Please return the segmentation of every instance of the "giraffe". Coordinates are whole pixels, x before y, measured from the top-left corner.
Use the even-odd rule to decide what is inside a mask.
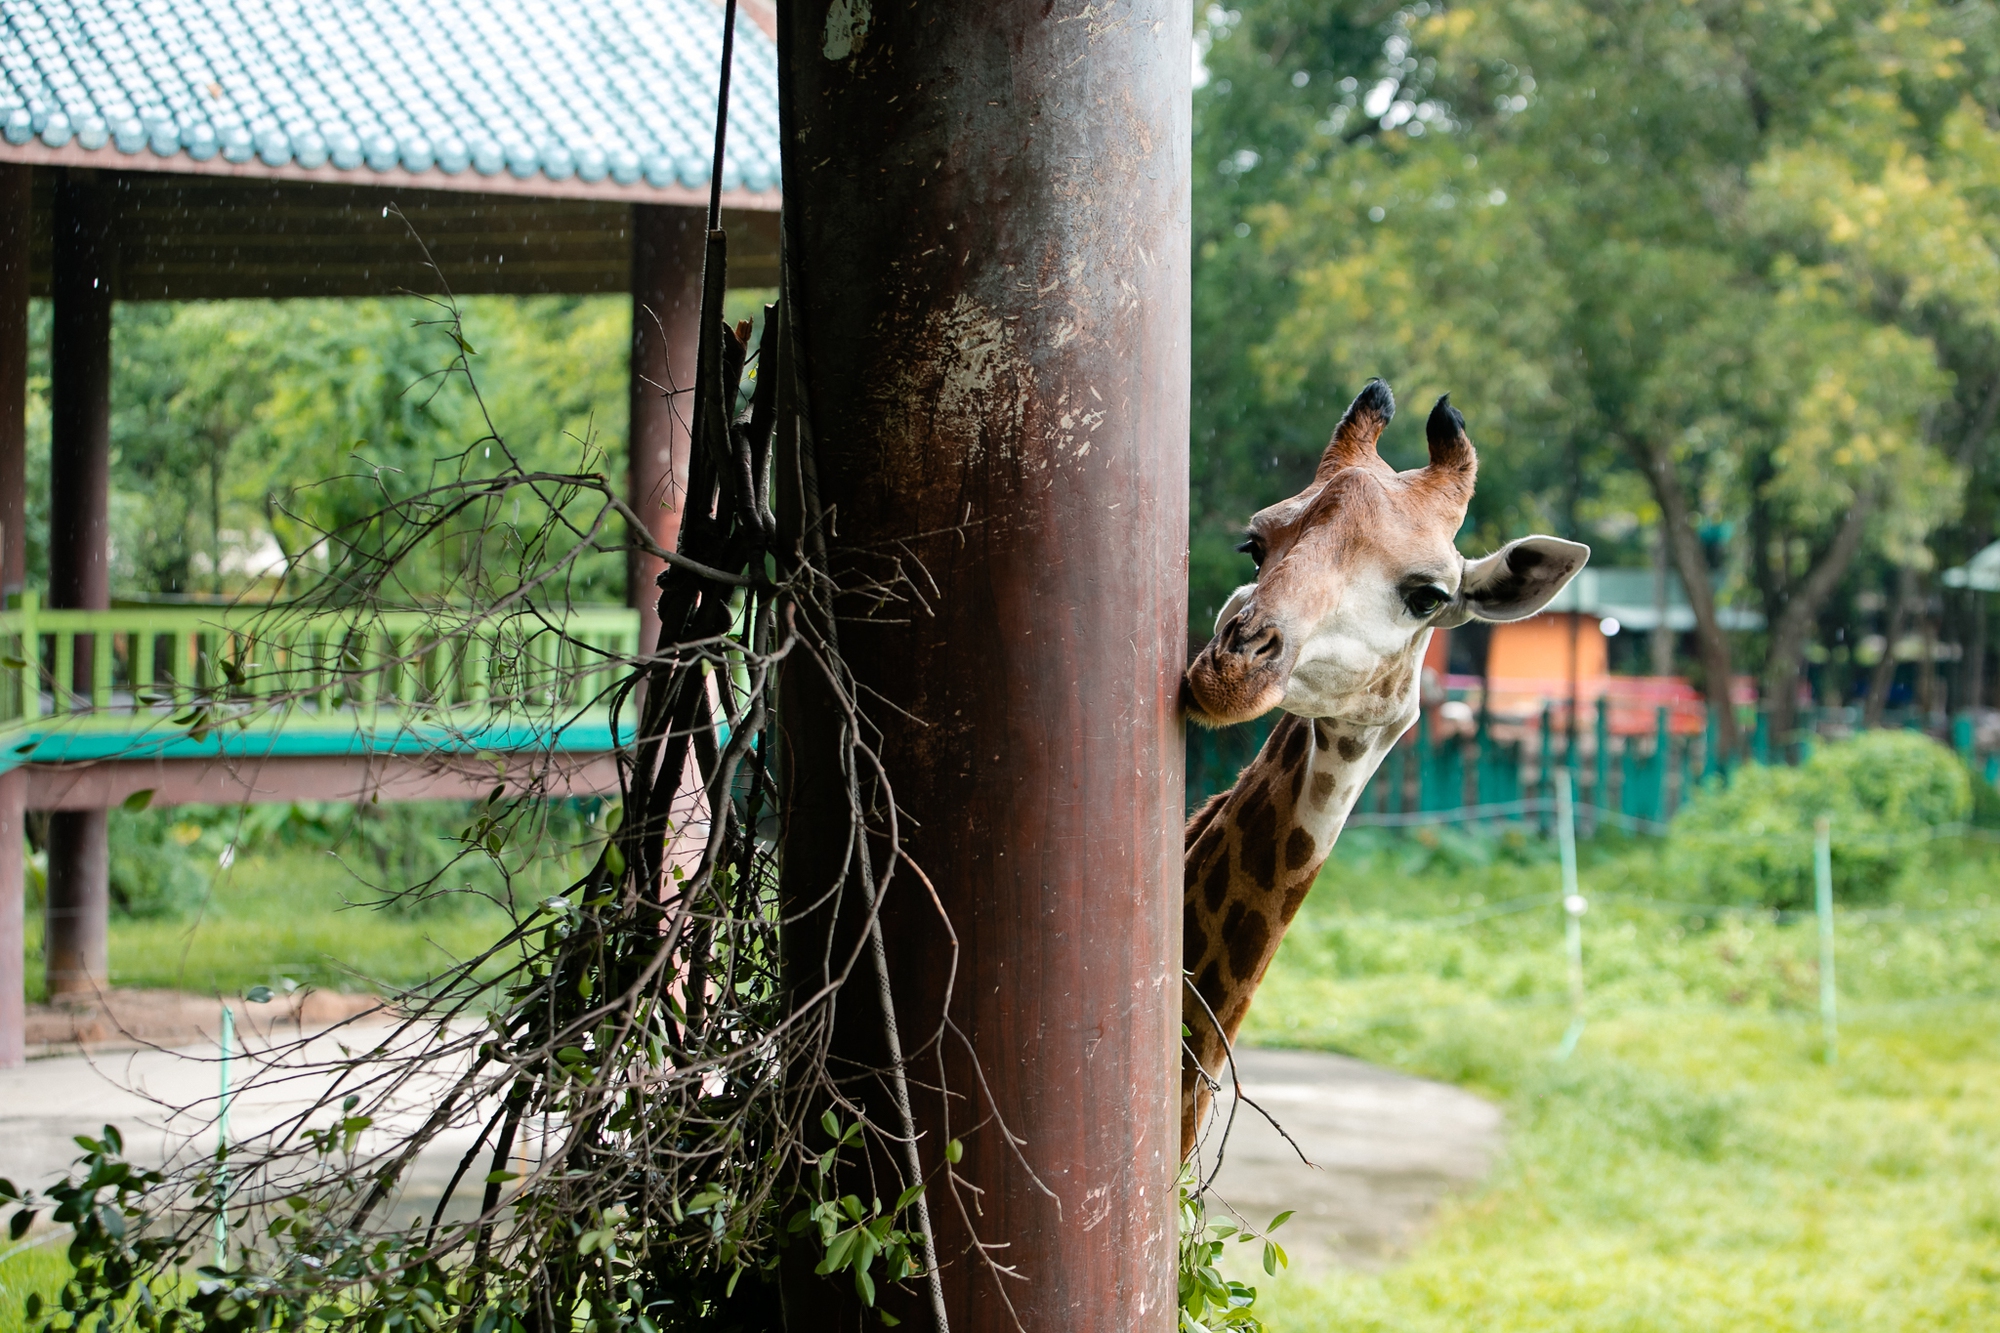
[[[1537,613],[1586,562],[1588,546],[1548,536],[1523,537],[1476,561],[1463,558],[1453,544],[1473,493],[1477,458],[1460,413],[1440,397],[1427,422],[1428,465],[1397,473],[1375,447],[1396,406],[1389,385],[1378,379],[1368,382],[1343,415],[1306,490],[1253,516],[1242,548],[1257,565],[1256,581],[1234,591],[1217,618],[1215,635],[1185,672],[1182,701],[1193,721],[1210,727],[1238,723],[1280,708],[1284,715],[1232,789],[1209,800],[1187,821],[1184,846],[1184,1021],[1187,1031],[1181,1098],[1182,1157],[1191,1157],[1210,1092],[1264,973],[1368,777],[1418,715],[1421,664],[1433,630],[1471,621],[1511,622]]]

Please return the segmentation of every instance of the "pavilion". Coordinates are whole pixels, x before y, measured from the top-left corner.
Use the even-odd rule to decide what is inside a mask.
[[[110,708],[112,640],[126,644],[128,678],[151,680],[155,643],[186,642],[190,628],[155,617],[126,626],[110,614],[108,563],[111,335],[113,302],[386,295],[439,290],[389,203],[407,217],[458,294],[630,292],[635,312],[630,370],[629,495],[663,546],[674,543],[687,443],[661,386],[692,367],[723,13],[719,0],[229,0],[24,0],[0,10],[0,594],[0,634],[18,634],[27,660],[0,727],[13,728],[0,779],[0,1068],[24,1059],[23,812],[49,809],[47,966],[51,996],[107,985],[107,807],[140,788],[160,802],[459,795],[466,782],[396,745],[372,746],[354,732],[263,738],[253,750],[142,738]],[[775,21],[762,4],[743,0],[738,18],[722,200],[736,286],[775,286],[779,196]],[[49,587],[26,586],[26,377],[30,297],[51,300]],[[627,578],[632,608],[601,624],[607,642],[649,643],[653,562],[634,558]],[[614,779],[603,754],[578,754],[571,790],[604,790]],[[70,724],[44,732],[33,728],[46,691]],[[610,733],[567,743],[609,751]]]

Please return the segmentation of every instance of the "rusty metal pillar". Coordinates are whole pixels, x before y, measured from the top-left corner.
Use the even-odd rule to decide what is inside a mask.
[[[0,598],[20,592],[25,584],[25,474],[29,280],[32,202],[32,169],[26,165],[0,164]],[[0,1068],[15,1067],[25,1060],[25,905],[23,775],[17,770],[0,775]]]
[[[835,573],[846,581],[912,575],[906,602],[857,597],[839,607],[841,645],[880,738],[907,849],[942,897],[957,955],[920,880],[900,869],[882,910],[926,1173],[938,1171],[948,1138],[963,1138],[964,1214],[932,1176],[952,1333],[1026,1329],[1165,1330],[1173,1328],[1183,752],[1176,700],[1185,651],[1188,399],[1190,8],[1173,0],[1103,7],[874,5],[810,0],[781,14],[786,225],[807,403]],[[866,963],[841,995],[834,1073],[882,1063]],[[811,839],[841,826],[808,814],[785,844],[786,874],[813,874]],[[795,695],[782,730],[808,770],[817,719]],[[880,1125],[896,1123],[883,1082],[857,1074],[851,1090]],[[932,1324],[922,1292],[884,1296],[907,1325]],[[975,1231],[1023,1281],[1001,1280],[970,1251]],[[856,1309],[837,1321],[820,1306],[813,1327],[863,1327]],[[947,981],[960,1040],[938,1028]]]
[[[56,186],[51,278],[51,435],[49,559],[51,608],[108,608],[108,515],[112,313],[116,264],[115,185],[93,173],[72,171]],[[50,995],[91,992],[107,982],[108,890],[107,812],[59,811],[50,818],[45,958]],[[74,679],[55,683],[89,698],[94,662],[86,642],[77,643]]]
[[[629,503],[648,520],[654,541],[672,550],[678,537],[683,497],[687,481],[689,439],[686,425],[691,397],[685,393],[669,397],[670,389],[686,390],[693,382],[704,241],[704,216],[698,208],[642,204],[633,206],[632,311],[628,448]],[[628,597],[641,614],[641,650],[651,652],[659,639],[656,579],[664,563],[635,550],[628,554]]]

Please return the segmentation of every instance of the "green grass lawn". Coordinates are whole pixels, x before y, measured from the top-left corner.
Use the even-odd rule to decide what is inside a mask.
[[[1824,1063],[1817,1011],[1817,940],[1812,923],[1644,907],[1664,893],[1651,846],[1603,844],[1587,850],[1582,887],[1597,896],[1584,922],[1591,1019],[1572,1058],[1553,1058],[1568,1021],[1560,910],[1555,904],[1469,921],[1497,904],[1555,889],[1555,872],[1534,847],[1478,865],[1442,846],[1361,836],[1329,868],[1279,955],[1245,1033],[1252,1042],[1343,1051],[1474,1089],[1508,1110],[1509,1151],[1485,1188],[1447,1207],[1409,1261],[1385,1273],[1261,1280],[1273,1330],[1714,1330],[1979,1329],[2000,1326],[2000,981],[2000,914],[1986,915],[1997,877],[1989,850],[1926,852],[1883,911],[1842,921],[1839,968],[1844,1011],[1837,1063]]]
[[[1587,843],[1583,876],[1590,1023],[1571,1059],[1552,1058],[1568,1021],[1560,909],[1550,902],[1486,914],[1556,890],[1556,870],[1542,843],[1382,837],[1352,834],[1297,921],[1251,1014],[1247,1035],[1253,1042],[1343,1051],[1478,1090],[1508,1109],[1508,1154],[1480,1191],[1448,1206],[1408,1261],[1384,1273],[1258,1279],[1273,1330],[1620,1330],[1973,1329],[2000,1327],[2000,914],[1990,907],[2000,883],[1990,848],[1919,851],[1888,905],[1840,923],[1841,1049],[1834,1066],[1823,1063],[1817,1013],[1817,943],[1812,923],[1657,906],[1671,896],[1651,844]],[[491,940],[507,918],[468,897],[414,915],[346,905],[367,891],[327,852],[296,849],[243,857],[216,878],[200,912],[175,921],[114,921],[111,964],[119,984],[231,991],[284,976],[331,985],[409,984]],[[0,1333],[16,1333],[26,1290],[52,1292],[64,1273],[59,1246],[0,1259]],[[556,860],[525,886],[537,894],[562,887],[568,870]]]
[[[113,918],[109,944],[111,979],[116,986],[173,988],[202,993],[230,993],[287,979],[346,992],[412,985],[487,946],[510,925],[506,912],[497,904],[469,894],[450,894],[416,911],[371,905],[375,896],[354,869],[326,849],[282,848],[238,857],[228,869],[213,869],[207,894],[190,910],[168,919]],[[565,857],[529,858],[514,885],[518,900],[530,902],[568,886],[572,868]],[[30,910],[27,940],[30,1000],[43,999],[40,913]]]

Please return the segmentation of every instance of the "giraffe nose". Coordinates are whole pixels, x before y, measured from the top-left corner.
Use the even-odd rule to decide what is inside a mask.
[[[1275,622],[1267,620],[1253,627],[1248,624],[1244,616],[1239,615],[1224,628],[1219,647],[1231,655],[1248,658],[1252,666],[1260,666],[1282,654],[1284,646],[1283,632]]]

